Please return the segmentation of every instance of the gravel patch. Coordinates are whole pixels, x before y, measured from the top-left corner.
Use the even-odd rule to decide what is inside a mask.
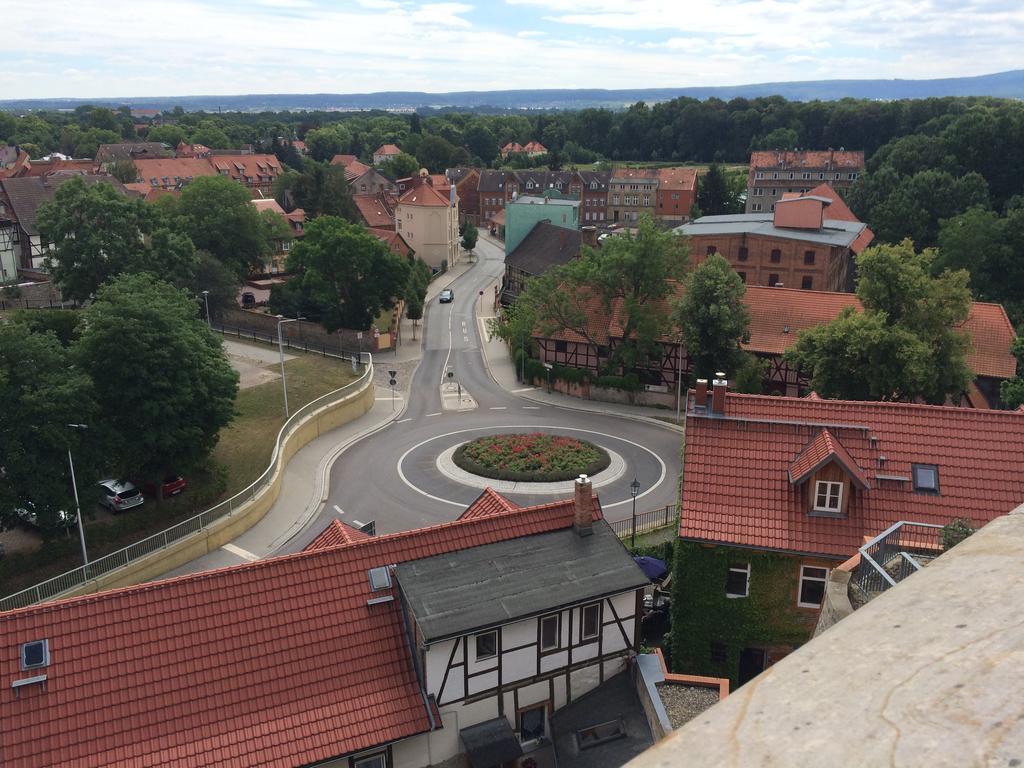
[[[719,692],[717,688],[711,688],[679,684],[661,683],[656,686],[673,728],[677,729],[701,714],[719,701]]]

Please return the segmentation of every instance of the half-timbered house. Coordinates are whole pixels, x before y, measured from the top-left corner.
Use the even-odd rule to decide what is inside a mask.
[[[374,537],[335,521],[301,553],[0,613],[0,669],[14,693],[0,701],[0,749],[8,766],[167,765],[330,766],[334,768],[415,768],[454,763],[482,742],[500,765],[549,735],[551,715],[626,668],[638,645],[640,595],[647,580],[604,520],[588,479],[577,481],[574,499],[521,508],[488,489],[457,521]],[[94,727],[97,710],[109,715],[103,728]]]

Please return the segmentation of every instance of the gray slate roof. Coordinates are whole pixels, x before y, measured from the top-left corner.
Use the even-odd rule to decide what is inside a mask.
[[[710,216],[705,216],[672,230],[677,234],[695,236],[704,236],[742,234],[795,240],[842,247],[849,247],[866,227],[865,223],[834,220],[825,220],[822,230],[815,230],[775,227],[772,213],[753,213]]]
[[[505,259],[506,266],[512,266],[534,276],[541,275],[551,268],[568,262],[579,255],[582,241],[582,233],[578,230],[556,226],[545,220],[536,224],[526,236]]]
[[[102,144],[97,147],[96,162],[111,162],[147,158],[168,158],[174,156],[175,152],[161,142],[132,142],[128,143]]]
[[[563,607],[640,588],[649,583],[605,520],[594,521],[592,535],[581,537],[571,528],[481,546],[400,564],[396,568],[397,579],[426,642],[430,643],[541,614]]]
[[[563,199],[551,197],[544,197],[533,195],[523,195],[512,201],[512,204],[547,205],[552,205],[572,207],[579,207],[581,203],[578,199]]]
[[[506,175],[504,171],[492,170],[482,170],[480,176],[480,180],[478,186],[478,191],[483,192],[503,192]]]

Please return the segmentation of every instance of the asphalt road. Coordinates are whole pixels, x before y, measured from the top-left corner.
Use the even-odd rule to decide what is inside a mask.
[[[626,460],[626,470],[620,479],[597,490],[606,516],[610,521],[630,517],[632,502],[629,485],[635,476],[642,486],[636,509],[638,513],[676,502],[680,441],[679,432],[631,419],[532,403],[500,388],[486,370],[480,347],[480,330],[475,319],[474,303],[504,270],[503,250],[482,238],[475,249],[479,261],[453,284],[455,301],[444,305],[433,300],[425,312],[423,356],[410,388],[408,407],[399,420],[356,444],[340,456],[330,471],[329,498],[318,516],[280,551],[287,552],[301,550],[335,517],[351,524],[375,521],[377,533],[394,532],[455,519],[481,492],[449,479],[436,468],[437,455],[453,445],[484,435],[513,431],[549,431],[579,437],[613,450]],[[442,410],[440,387],[448,369],[477,403],[477,409],[462,412]],[[514,502],[524,505],[556,500],[561,495],[507,494]]]

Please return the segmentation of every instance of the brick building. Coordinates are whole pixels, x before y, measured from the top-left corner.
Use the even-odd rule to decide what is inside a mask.
[[[480,194],[479,193],[480,171],[474,168],[452,168],[445,172],[450,184],[454,185],[459,199],[460,217],[460,226],[468,221],[478,226],[481,222]]]
[[[854,276],[853,257],[869,245],[874,233],[853,216],[834,192],[829,190],[821,195],[796,195],[780,198],[774,212],[712,216],[706,216],[676,228],[675,233],[689,237],[691,258],[698,261],[715,252],[723,255],[748,285],[781,285],[809,290],[852,291]],[[830,210],[836,200],[837,218],[832,218]]]
[[[658,185],[656,195],[656,207],[655,214],[657,218],[669,220],[684,220],[689,218],[690,211],[697,202],[698,179],[696,169],[692,168],[675,167],[658,169]]]
[[[852,185],[865,169],[864,151],[840,151],[760,151],[752,153],[748,178],[746,208],[745,213],[773,212],[775,204],[787,193],[805,194],[813,187],[823,182],[829,184],[834,188],[843,189]]]

